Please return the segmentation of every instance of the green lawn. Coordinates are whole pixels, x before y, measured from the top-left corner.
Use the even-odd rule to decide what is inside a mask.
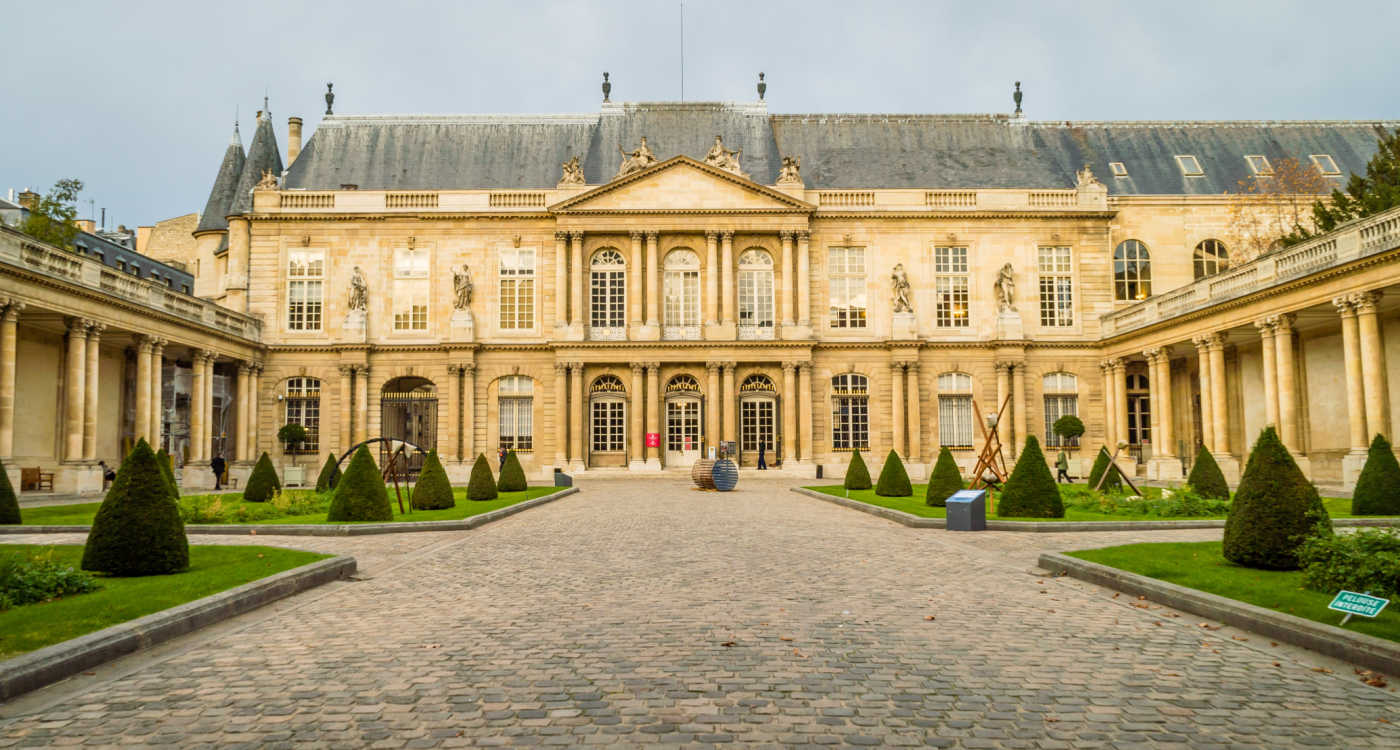
[[[1226,561],[1221,554],[1221,541],[1188,543],[1142,543],[1066,553],[1071,556],[1312,620],[1332,625],[1340,624],[1343,614],[1326,609],[1334,594],[1314,591],[1303,587],[1302,573],[1297,571],[1268,571],[1245,568]],[[1376,618],[1353,617],[1346,629],[1400,642],[1400,611],[1391,605]]]
[[[94,592],[75,595],[49,602],[25,605],[0,612],[0,658],[7,658],[175,606],[328,557],[324,554],[260,546],[191,546],[190,552],[191,567],[179,574],[129,578],[98,576],[103,588]],[[53,560],[80,565],[83,545],[6,545],[0,546],[0,553],[41,553],[52,549]]]
[[[945,508],[926,505],[924,501],[925,484],[913,484],[914,494],[910,497],[879,497],[873,489],[847,491],[841,485],[811,486],[808,489],[839,497],[847,497],[854,500],[927,518],[946,518]],[[991,520],[1058,522],[1213,519],[1223,519],[1225,515],[1182,517],[1166,517],[1147,514],[1098,512],[1067,506],[1065,518],[1005,518],[989,514]],[[1324,498],[1324,504],[1332,518],[1350,518],[1351,500],[1343,498]],[[1160,495],[1161,489],[1156,487],[1143,487],[1144,492],[1151,496]]]
[[[329,505],[330,493],[319,496],[311,490],[288,490],[286,495],[298,502],[314,504],[320,510],[308,513],[289,514],[274,518],[240,517],[240,508],[250,514],[264,514],[274,510],[270,503],[245,503],[238,494],[210,495],[191,495],[180,498],[181,505],[186,508],[196,504],[206,505],[216,499],[220,502],[223,521],[193,521],[189,523],[235,523],[290,524],[326,523],[326,512]],[[502,493],[495,501],[467,501],[465,488],[454,488],[456,504],[453,508],[438,510],[419,510],[401,514],[391,487],[389,495],[395,521],[428,521],[459,520],[553,493],[562,489],[550,486],[529,487],[525,492]],[[21,512],[24,525],[90,525],[100,503],[23,508]],[[405,494],[404,505],[408,509],[408,500]]]

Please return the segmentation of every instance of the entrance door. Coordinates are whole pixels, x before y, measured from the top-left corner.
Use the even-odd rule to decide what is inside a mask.
[[[627,457],[625,450],[625,402],[619,398],[593,399],[590,406],[591,419],[590,430],[590,467],[626,467]]]
[[[665,464],[669,467],[690,467],[701,455],[701,425],[700,400],[692,398],[674,398],[666,402],[666,447]]]
[[[386,383],[381,394],[381,433],[383,437],[412,443],[426,451],[436,448],[437,400],[434,384],[426,379],[413,377],[401,377]],[[412,476],[417,474],[420,469],[424,455],[416,451],[408,451],[408,464],[402,467],[401,474]],[[380,469],[385,466],[393,445],[380,443]]]
[[[771,397],[751,397],[741,400],[740,459],[742,466],[757,466],[761,448],[764,454],[765,462],[770,466],[778,460],[776,449],[776,400]]]

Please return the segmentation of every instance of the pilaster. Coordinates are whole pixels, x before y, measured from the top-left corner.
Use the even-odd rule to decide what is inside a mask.
[[[647,362],[646,367],[647,375],[646,432],[660,434],[660,400],[661,396],[660,367],[659,362]],[[659,472],[662,468],[660,457],[662,446],[646,447],[646,470]]]
[[[646,232],[646,325],[639,330],[638,335],[639,340],[655,341],[660,339],[660,290],[659,235],[657,231]]]

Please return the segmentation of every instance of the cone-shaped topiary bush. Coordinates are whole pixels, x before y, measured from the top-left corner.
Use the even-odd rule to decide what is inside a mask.
[[[1057,485],[1035,436],[1030,434],[1012,472],[1003,489],[995,511],[999,517],[1033,517],[1060,518],[1064,516],[1064,508]]]
[[[926,493],[926,504],[932,506],[945,507],[947,498],[956,492],[964,489],[964,483],[958,467],[951,452],[947,447],[943,447],[940,451],[937,461],[931,474]]]
[[[1188,485],[1201,497],[1228,501],[1230,497],[1228,485],[1222,472],[1212,455],[1202,443],[1198,450],[1192,470],[1187,479]]]
[[[173,475],[172,461],[170,456],[163,447],[156,454],[159,466],[169,485],[173,496],[178,500],[180,497],[178,486]]]
[[[247,481],[243,495],[243,499],[248,502],[265,502],[281,489],[280,481],[267,452],[263,452],[257,462]]]
[[[853,451],[845,475],[843,485],[845,489],[854,490],[870,489],[872,485],[868,470],[861,456],[859,451]]]
[[[511,450],[507,454],[506,460],[500,471],[497,489],[501,492],[514,492],[525,491],[528,485],[524,471],[515,452]]]
[[[468,500],[479,501],[487,501],[496,499],[498,495],[497,488],[487,460],[483,454],[479,454],[474,464],[469,480],[467,491]]]
[[[412,508],[420,510],[454,508],[453,489],[435,450],[431,450],[425,459],[412,493]]]
[[[1121,475],[1106,448],[1102,447],[1089,473],[1088,486],[1092,489],[1098,486],[1099,481],[1106,470],[1112,473],[1098,490],[1105,492],[1121,489],[1123,484]]]
[[[876,495],[884,497],[910,497],[913,493],[912,486],[902,461],[895,451],[891,449],[882,468],[876,488]]]
[[[318,476],[316,487],[318,493],[328,491],[334,489],[341,476],[337,459],[334,453],[330,452]]]
[[[4,466],[0,461],[0,524],[21,524],[21,514],[16,495]]]
[[[327,516],[328,522],[381,521],[393,521],[393,513],[381,473],[367,447],[362,444],[352,458],[344,474],[337,484]]]
[[[1306,478],[1280,440],[1272,425],[1265,428],[1254,445],[1227,517],[1223,539],[1223,555],[1227,560],[1248,567],[1278,570],[1290,570],[1299,568],[1297,550],[1312,533],[1331,533],[1330,520],[1316,489]]]
[[[155,454],[144,439],[140,439],[118,470],[115,478],[95,516],[86,542],[81,569],[125,576],[138,576],[173,573],[189,568],[189,547],[179,509]]]
[[[1369,449],[1368,456],[1353,493],[1352,513],[1356,515],[1400,515],[1400,466],[1392,450],[1391,444],[1381,435],[1377,433]]]

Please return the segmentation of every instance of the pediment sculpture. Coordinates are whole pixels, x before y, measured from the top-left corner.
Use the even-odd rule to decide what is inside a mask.
[[[279,187],[277,178],[272,170],[263,170],[261,178],[255,185],[255,190],[277,190]]]
[[[800,157],[783,156],[782,158],[780,171],[776,185],[788,185],[803,186],[803,181],[800,175]]]
[[[576,154],[569,161],[565,162],[561,165],[562,169],[561,179],[558,183],[558,187],[581,186],[586,184],[584,174],[579,162],[579,158]]]
[[[720,135],[716,135],[714,144],[704,158],[704,163],[744,177],[749,176],[741,171],[739,159],[743,149],[733,150],[726,149]]]
[[[624,156],[618,172],[614,179],[624,177],[641,171],[657,163],[657,159],[654,153],[649,149],[646,137],[642,136],[640,142],[640,146],[629,154],[619,146],[619,152]]]

